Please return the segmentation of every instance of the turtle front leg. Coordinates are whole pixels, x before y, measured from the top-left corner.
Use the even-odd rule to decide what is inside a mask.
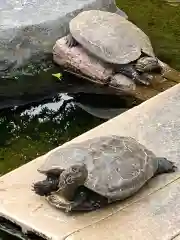
[[[119,72],[124,75],[128,77],[134,81],[135,83],[139,83],[145,85],[150,85],[150,81],[148,80],[151,80],[147,77],[146,79],[146,77],[142,77],[138,72],[135,67],[131,64],[126,64],[128,65],[122,65],[118,66],[118,72]]]
[[[60,195],[59,197],[59,195],[55,193],[50,195],[46,197],[46,199],[49,203],[51,205],[59,209],[64,210],[66,211],[64,212],[68,212],[67,213],[72,211],[75,210],[82,205],[85,200],[86,200],[87,196],[85,192],[80,192],[76,198],[72,201],[65,200],[64,202],[61,197]]]
[[[58,187],[59,179],[52,179],[51,181],[48,179],[46,179],[42,181],[39,181],[33,184],[32,187],[32,191],[36,193],[37,195],[41,196],[45,196],[49,195],[52,191],[57,191],[58,189]]]
[[[69,48],[75,47],[78,43],[77,42],[73,37],[71,33],[69,33],[66,37],[66,43]]]
[[[92,211],[97,209],[101,207],[101,205],[100,203],[95,201],[91,201],[87,199],[87,193],[82,191],[81,193],[80,191],[73,201],[62,201],[62,198],[55,193],[55,194],[50,195],[46,197],[47,200],[50,204],[51,205],[59,209],[64,210],[65,210],[66,213],[74,211]]]

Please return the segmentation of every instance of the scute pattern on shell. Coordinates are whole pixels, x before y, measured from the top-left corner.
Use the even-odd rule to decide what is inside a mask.
[[[154,57],[153,47],[152,49],[151,43],[148,37],[144,32],[131,22],[117,14],[98,10],[91,10],[87,11],[83,11],[71,20],[69,25],[71,34],[83,47],[96,56],[104,61],[109,62],[115,64],[126,64],[139,58],[142,51],[148,55]]]
[[[152,177],[157,169],[157,162],[154,160],[155,156],[152,152],[132,138],[113,135],[108,136],[103,136],[94,138],[75,144],[71,144],[50,154],[40,169],[46,171],[52,168],[57,167],[65,169],[74,164],[80,164],[85,163],[88,170],[88,178],[85,184],[86,187],[112,200],[121,200],[131,195],[140,189],[144,183]]]

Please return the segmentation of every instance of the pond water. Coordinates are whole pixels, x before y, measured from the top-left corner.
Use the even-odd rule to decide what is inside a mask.
[[[40,103],[36,103],[23,106],[5,109],[0,111],[0,131],[1,135],[0,142],[0,165],[1,175],[43,154],[67,141],[100,124],[106,121],[99,118],[94,117],[76,105],[75,100],[79,102],[88,103],[92,106],[96,101],[98,106],[105,106],[101,104],[108,101],[111,106],[127,107],[130,108],[140,103],[136,100],[130,99],[126,97],[116,97],[105,95],[106,96],[89,94],[76,94],[72,97],[64,93],[60,93],[53,97]],[[111,101],[107,100],[112,97]],[[119,104],[115,103],[120,100]],[[106,107],[109,105],[105,103]]]
[[[0,111],[0,173],[3,174],[41,155],[63,143],[104,122],[105,120],[100,119],[89,114],[76,105],[73,99],[65,93],[60,93],[55,96],[43,102],[24,106],[11,108]],[[153,46],[158,57],[175,68],[180,70],[180,30],[179,26],[180,20],[180,6],[176,7],[168,5],[164,1],[156,0],[128,0],[118,0],[117,2],[120,8],[126,12],[131,20],[135,23],[150,36]],[[0,232],[0,239],[17,239],[14,237]],[[131,107],[125,98],[121,107]],[[91,99],[92,95],[87,98]],[[135,105],[138,103],[134,103],[131,105]]]
[[[67,141],[95,126],[99,124],[103,121],[92,116],[77,107],[66,94],[60,94],[53,98],[40,103],[40,104],[27,105],[22,107],[2,110],[0,112],[0,130],[1,134],[0,143],[0,165],[1,173],[3,174],[29,161]]]

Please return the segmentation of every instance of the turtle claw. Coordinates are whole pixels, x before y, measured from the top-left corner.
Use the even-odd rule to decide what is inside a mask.
[[[149,86],[153,80],[153,76],[150,74],[143,72],[145,73],[142,73],[138,75],[136,75],[136,78],[135,76],[134,81],[143,85]]]
[[[33,183],[31,186],[31,191],[32,191],[36,193],[37,193],[37,188],[38,190],[36,183]]]
[[[70,204],[69,206],[65,207],[65,212],[68,213],[72,211],[72,208]]]
[[[34,192],[35,191],[34,186],[34,182],[31,186],[31,190]]]
[[[38,195],[43,196],[44,196],[43,192],[42,194],[40,190],[40,186],[39,182],[37,183],[33,183],[31,186],[31,191]]]
[[[68,34],[66,37],[66,45],[70,48],[71,48],[77,45],[77,43],[75,39],[73,38],[71,34]]]

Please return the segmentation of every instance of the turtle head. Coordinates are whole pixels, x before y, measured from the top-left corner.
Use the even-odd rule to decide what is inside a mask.
[[[85,164],[81,164],[83,165],[73,165],[62,172],[59,178],[59,183],[58,188],[61,193],[62,191],[63,196],[69,200],[73,200],[72,199],[74,196],[76,189],[80,186],[84,185],[85,182],[88,176],[88,172],[87,168]]]
[[[76,190],[79,186],[84,185],[84,183],[88,175],[88,171],[85,164],[81,164],[83,165],[73,165],[70,167],[64,170],[56,168],[52,168],[44,174],[48,177],[44,180],[43,181],[39,181],[33,184],[32,189],[37,195],[44,196],[50,195],[53,192],[57,191],[63,195],[66,199],[71,200],[74,196]]]
[[[135,66],[136,70],[137,70],[142,73],[145,72],[160,72],[161,70],[161,65],[159,63],[158,59],[155,57],[144,56],[137,60],[137,62]]]

